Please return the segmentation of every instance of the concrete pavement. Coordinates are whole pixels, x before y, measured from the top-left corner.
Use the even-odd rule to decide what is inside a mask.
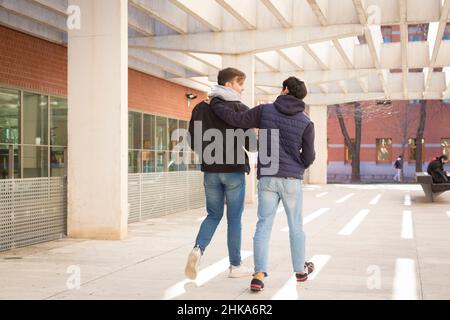
[[[307,257],[315,262],[317,269],[311,280],[302,285],[293,282],[286,217],[281,206],[273,227],[270,250],[270,275],[266,280],[266,289],[258,295],[248,292],[250,278],[227,279],[226,220],[223,220],[201,262],[201,272],[196,282],[186,280],[183,273],[186,260],[205,212],[201,209],[153,219],[130,225],[128,238],[124,241],[98,241],[65,239],[0,253],[0,299],[236,299],[240,300],[267,299],[450,299],[450,193],[442,195],[435,203],[427,203],[420,187],[416,185],[336,185],[316,186],[310,185],[304,187],[304,216],[307,239]],[[247,206],[243,221],[243,255],[245,265],[253,266],[252,239],[256,222],[256,206]]]

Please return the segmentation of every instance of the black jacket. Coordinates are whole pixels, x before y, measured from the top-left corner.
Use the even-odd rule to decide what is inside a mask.
[[[303,173],[314,161],[316,156],[314,147],[315,133],[314,125],[305,112],[305,105],[303,101],[289,95],[282,95],[272,104],[261,105],[242,113],[231,112],[225,108],[223,102],[219,99],[214,99],[211,103],[213,111],[222,119],[231,124],[246,128],[253,128],[266,129],[268,134],[267,139],[267,143],[270,151],[270,140],[271,130],[275,129],[279,129],[279,165],[278,172],[269,176],[298,178],[303,180]],[[258,165],[258,177],[266,176],[261,170],[264,166],[259,160]]]
[[[427,169],[427,172],[432,176],[433,182],[434,183],[448,183],[450,182],[444,170],[444,166],[442,162],[438,159],[431,161]]]
[[[203,153],[208,146],[215,141],[204,141],[203,137],[206,131],[210,129],[215,129],[219,130],[223,138],[223,155],[221,163],[214,163],[210,164],[206,163],[202,156],[201,167],[202,172],[223,173],[243,172],[250,173],[249,159],[245,152],[245,160],[243,164],[238,158],[238,151],[241,152],[242,148],[249,149],[249,139],[245,138],[245,143],[239,143],[237,138],[226,140],[226,130],[229,129],[233,130],[240,129],[226,123],[216,116],[212,111],[208,101],[203,101],[196,106],[193,110],[189,126],[190,140],[191,148],[198,154],[199,152]],[[247,111],[249,108],[240,102],[236,102],[224,101],[225,105],[234,111],[239,112]],[[226,152],[227,148],[234,148],[234,159],[232,163],[226,163]],[[194,125],[195,121],[202,124],[201,137],[198,137]],[[251,135],[253,139],[257,139],[254,130],[244,130],[246,134]],[[202,142],[200,147],[195,144],[196,140],[198,143]],[[257,150],[248,150],[253,151]]]

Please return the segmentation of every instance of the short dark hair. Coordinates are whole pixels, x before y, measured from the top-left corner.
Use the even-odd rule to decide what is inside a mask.
[[[218,77],[218,84],[222,86],[223,86],[228,82],[232,82],[236,77],[238,81],[242,81],[246,79],[246,74],[243,72],[235,68],[229,67],[231,68],[227,68],[220,71]]]
[[[439,159],[440,161],[444,160],[447,161],[448,160],[448,156],[445,154],[442,155],[436,159]]]
[[[303,100],[307,95],[307,90],[306,86],[304,82],[295,77],[290,77],[284,81],[283,84],[283,90],[288,89],[289,91],[289,95],[291,95],[301,100]]]

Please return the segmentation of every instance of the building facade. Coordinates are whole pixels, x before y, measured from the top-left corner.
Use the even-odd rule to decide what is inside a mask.
[[[379,106],[374,102],[362,102],[362,136],[360,158],[361,177],[362,181],[392,181],[395,174],[393,164],[399,155],[404,155],[404,176],[406,180],[414,181],[416,168],[416,134],[419,123],[420,113],[420,100],[414,100],[410,101],[394,101],[391,106]],[[450,109],[447,101],[433,100],[427,100],[426,105],[427,113],[423,143],[423,168],[425,172],[429,161],[442,154],[450,154]],[[351,153],[344,141],[344,137],[334,107],[330,105],[328,115],[328,182],[349,182],[351,175]],[[355,122],[353,116],[353,104],[342,105],[347,130],[351,139],[355,137]],[[375,107],[377,112],[371,112]]]
[[[68,48],[4,27],[0,26],[0,227],[0,251],[62,237],[68,235],[67,224],[68,205],[67,188],[68,154],[72,151],[68,147],[70,139],[68,132]],[[178,129],[187,129],[193,105],[206,97],[206,93],[163,80],[133,69],[128,69],[129,104],[128,119],[128,221],[133,222],[156,216],[202,207],[205,203],[202,176],[197,165],[174,164],[171,154],[175,141],[171,141],[172,133]],[[188,94],[198,97],[193,102],[187,99]],[[93,166],[103,165],[91,158]],[[105,139],[105,144],[115,144],[112,140]],[[90,155],[88,151],[84,156],[88,160]],[[195,158],[193,151],[187,157]],[[175,191],[178,197],[172,197]]]

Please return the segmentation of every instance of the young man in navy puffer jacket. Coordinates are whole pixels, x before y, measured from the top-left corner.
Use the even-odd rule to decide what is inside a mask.
[[[314,124],[305,113],[305,104],[303,100],[308,93],[304,82],[292,76],[283,83],[283,91],[274,103],[262,105],[245,112],[237,113],[227,108],[223,101],[217,98],[212,100],[211,106],[215,114],[230,125],[242,128],[260,128],[260,147],[261,145],[261,130],[265,130],[267,140],[265,144],[269,153],[276,156],[275,162],[265,163],[261,157],[261,149],[258,159],[258,221],[254,239],[254,251],[255,273],[251,285],[251,291],[261,291],[264,287],[264,280],[268,273],[268,263],[269,241],[275,215],[280,201],[282,201],[288,219],[292,262],[296,278],[300,282],[306,281],[309,275],[314,269],[313,263],[305,261],[305,234],[303,230],[302,205],[302,183],[304,172],[315,160],[314,139]]]

